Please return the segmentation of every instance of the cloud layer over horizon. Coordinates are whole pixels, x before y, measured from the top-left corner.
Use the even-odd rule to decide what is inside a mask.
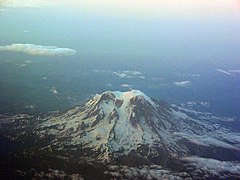
[[[23,53],[36,56],[67,56],[76,55],[77,53],[77,51],[69,48],[59,48],[55,46],[47,46],[31,44],[10,44],[12,45],[0,46],[0,51],[20,52]]]
[[[88,12],[94,12],[100,14],[114,14],[116,13],[122,16],[131,15],[136,15],[141,17],[150,16],[152,17],[165,15],[169,16],[172,15],[178,17],[183,15],[187,17],[191,17],[195,15],[202,16],[214,14],[220,15],[233,14],[235,13],[239,15],[239,2],[236,0],[221,0],[223,1],[215,0],[210,1],[206,0],[197,1],[191,0],[178,1],[172,0],[134,0],[130,1],[114,0],[94,0],[90,1],[82,0],[64,0],[60,1],[54,0],[50,1],[44,0],[2,0],[0,2],[0,6],[7,7],[22,8],[33,8],[52,7],[57,8],[55,7],[65,8],[69,7],[72,11],[79,11],[80,8],[82,13],[83,9]]]
[[[42,0],[34,0],[36,1],[30,0],[3,0],[1,1],[0,2],[0,6],[7,7],[11,7],[18,8],[22,7],[27,8],[25,7],[30,8],[35,8],[51,6],[56,6],[59,2],[55,1],[57,0],[52,1]]]

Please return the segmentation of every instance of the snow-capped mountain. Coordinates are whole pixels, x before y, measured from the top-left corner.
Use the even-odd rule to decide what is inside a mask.
[[[188,111],[178,107],[169,105],[163,101],[159,102],[149,97],[142,92],[137,90],[133,90],[126,92],[113,91],[115,92],[108,91],[94,97],[83,105],[74,108],[61,115],[50,118],[37,126],[34,131],[38,138],[42,139],[51,137],[50,147],[59,150],[64,150],[82,152],[84,156],[95,158],[101,161],[120,161],[125,163],[131,161],[131,163],[154,163],[166,166],[172,160],[178,160],[188,156],[196,155],[205,158],[209,157],[221,160],[240,160],[240,138],[238,134],[235,134],[217,124],[213,124],[208,118],[203,118],[202,114],[200,119],[197,116],[193,117]]]
[[[94,97],[81,106],[77,106],[62,114],[42,114],[36,115],[18,114],[13,116],[9,115],[0,115],[0,167],[3,178],[10,177],[30,179],[35,178],[60,178],[112,179],[232,179],[240,179],[240,134],[221,123],[229,120],[229,118],[217,117],[210,113],[199,112],[152,99],[139,90],[133,90],[128,92],[108,91]]]

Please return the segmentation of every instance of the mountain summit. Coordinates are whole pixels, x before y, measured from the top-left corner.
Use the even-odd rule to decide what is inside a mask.
[[[108,91],[94,97],[83,105],[72,109],[65,113],[59,116],[51,118],[37,126],[35,130],[40,138],[53,136],[53,138],[49,145],[53,148],[60,150],[65,149],[69,152],[76,151],[82,155],[88,157],[95,158],[100,161],[105,161],[109,162],[116,161],[120,161],[127,164],[130,158],[132,163],[154,163],[166,166],[170,161],[192,155],[196,155],[202,157],[211,157],[224,160],[240,159],[239,155],[240,149],[240,141],[233,137],[229,138],[227,130],[218,126],[211,125],[209,121],[203,118],[192,117],[182,109],[169,105],[165,102],[152,99],[139,90],[132,90],[126,92],[112,91]],[[230,154],[223,153],[227,149]]]

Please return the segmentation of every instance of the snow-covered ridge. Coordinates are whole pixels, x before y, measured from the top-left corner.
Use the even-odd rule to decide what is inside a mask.
[[[139,90],[130,90],[132,91],[122,92],[118,91],[114,91],[112,92],[116,97],[117,98],[122,99],[124,101],[128,101],[132,98],[136,96],[141,96],[149,100],[151,99],[141,91]]]
[[[98,94],[92,99],[96,99],[105,95],[109,95],[112,96],[113,99],[111,100],[115,99],[119,99],[122,100],[125,104],[129,103],[132,98],[137,97],[141,97],[146,100],[153,105],[156,105],[152,100],[151,98],[146,95],[146,94],[139,90],[132,90],[124,92],[118,91],[108,91],[101,93],[103,94]]]
[[[239,141],[235,140],[240,136],[235,134],[235,139],[231,138],[231,133],[225,129],[219,128],[208,123],[192,117],[174,107],[157,101],[149,97],[139,90],[132,90],[127,92],[113,91],[108,91],[97,95],[80,107],[75,107],[64,114],[56,117],[53,117],[39,125],[36,129],[42,138],[47,135],[52,135],[56,138],[50,143],[59,148],[77,146],[90,149],[97,154],[98,159],[109,160],[120,156],[127,155],[134,152],[139,156],[145,159],[150,160],[165,155],[160,160],[164,162],[169,158],[184,157],[185,155],[195,153],[192,149],[200,146],[206,149],[209,148],[210,154],[212,146],[221,149],[228,149],[235,152],[240,152],[239,147]]]

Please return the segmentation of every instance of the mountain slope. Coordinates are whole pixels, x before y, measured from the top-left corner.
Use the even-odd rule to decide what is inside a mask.
[[[150,98],[140,91],[136,90],[125,92],[121,92],[117,91],[113,92],[108,91],[94,97],[82,106],[74,108],[59,116],[51,118],[37,126],[34,131],[40,139],[50,135],[54,137],[50,144],[52,148],[60,150],[68,149],[68,152],[83,152],[82,155],[95,158],[101,161],[111,161],[120,160],[128,164],[131,158],[131,163],[155,163],[166,166],[172,160],[180,159],[190,155],[196,155],[202,157],[210,157],[222,160],[240,160],[240,139],[238,135],[231,133],[227,130],[216,125],[211,124],[205,119],[192,118],[184,110],[171,106],[164,102],[159,102]]]
[[[20,179],[63,178],[108,179],[240,179],[240,133],[224,126],[221,122],[230,119],[215,116],[209,113],[198,112],[151,99],[139,90],[133,90],[128,92],[110,91],[97,95],[81,106],[77,106],[62,114],[50,114],[35,115],[19,114],[12,116],[0,115],[0,178],[5,179]]]

